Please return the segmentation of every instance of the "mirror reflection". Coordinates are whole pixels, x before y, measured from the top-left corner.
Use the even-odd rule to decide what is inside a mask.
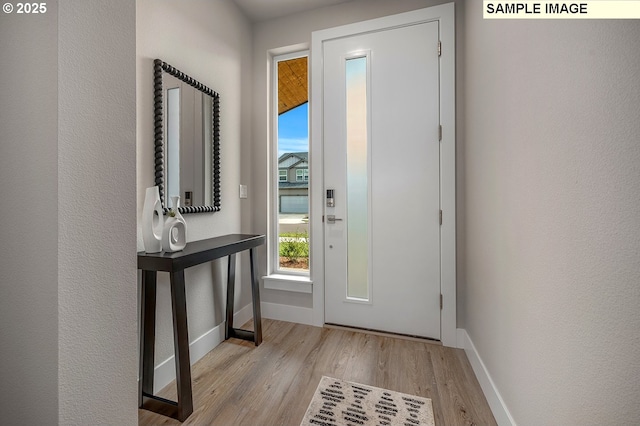
[[[174,195],[180,196],[181,213],[220,211],[219,149],[219,96],[209,88],[164,62],[155,60],[156,147],[156,183],[159,187],[165,210],[172,207],[166,202]],[[162,114],[158,113],[161,106]]]

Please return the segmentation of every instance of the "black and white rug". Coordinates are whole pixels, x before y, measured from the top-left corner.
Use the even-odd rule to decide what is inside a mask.
[[[300,426],[314,425],[327,426],[356,426],[369,425],[392,426],[435,426],[432,404],[430,399],[365,385],[340,380],[323,376],[318,386]]]

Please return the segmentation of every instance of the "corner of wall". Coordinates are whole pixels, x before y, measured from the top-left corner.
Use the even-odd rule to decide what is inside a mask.
[[[492,378],[490,373],[483,362],[474,344],[465,329],[457,328],[458,347],[464,349],[470,363],[496,421],[499,426],[513,426],[516,424],[509,411]]]

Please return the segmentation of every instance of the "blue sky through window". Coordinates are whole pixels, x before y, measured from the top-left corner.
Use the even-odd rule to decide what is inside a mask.
[[[308,152],[308,142],[309,138],[308,133],[308,102],[307,102],[278,116],[278,157],[285,153],[294,152]]]

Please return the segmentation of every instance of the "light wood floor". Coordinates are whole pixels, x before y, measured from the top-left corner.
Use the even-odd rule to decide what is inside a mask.
[[[188,425],[240,425],[257,426],[278,425],[299,425],[322,375],[431,398],[437,425],[496,425],[495,421],[464,352],[425,341],[408,340],[330,328],[321,328],[265,319],[263,323],[263,342],[258,348],[249,342],[231,339],[221,344],[192,366],[194,412],[183,424]],[[139,425],[179,425],[178,421],[144,410],[139,410]],[[175,382],[160,391],[159,396],[175,400]]]

